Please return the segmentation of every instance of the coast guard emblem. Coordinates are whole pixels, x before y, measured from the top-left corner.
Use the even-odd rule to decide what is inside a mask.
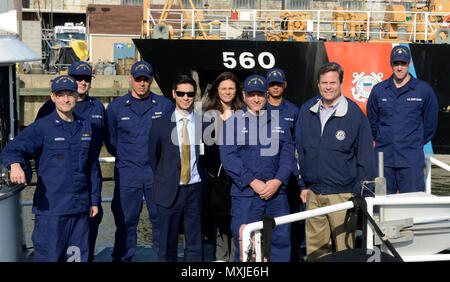
[[[346,137],[346,133],[342,130],[338,130],[336,133],[336,139],[340,140],[338,141],[343,141]]]
[[[361,72],[359,75],[356,71],[354,74],[353,72],[354,81],[353,79],[352,84],[356,84],[351,90],[354,99],[361,102],[366,102],[370,94],[372,87],[377,83],[382,81],[383,73],[380,73],[376,74],[373,72],[369,75],[365,76],[365,72]]]

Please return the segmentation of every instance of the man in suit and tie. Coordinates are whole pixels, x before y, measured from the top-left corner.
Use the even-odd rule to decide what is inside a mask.
[[[153,188],[151,197],[157,207],[158,218],[160,223],[160,247],[158,255],[159,261],[177,261],[178,234],[180,221],[183,220],[186,245],[185,254],[185,261],[202,261],[202,229],[201,225],[203,182],[206,178],[206,169],[204,157],[204,146],[202,142],[202,116],[194,113],[194,99],[196,91],[196,83],[190,76],[180,75],[174,83],[172,92],[176,107],[174,111],[154,121],[150,134],[149,151],[152,168],[155,173]]]

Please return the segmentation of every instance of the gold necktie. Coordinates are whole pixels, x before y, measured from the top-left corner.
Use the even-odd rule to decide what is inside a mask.
[[[181,169],[180,180],[183,184],[187,185],[190,179],[190,141],[187,126],[188,119],[187,118],[183,118],[182,138],[181,157]]]

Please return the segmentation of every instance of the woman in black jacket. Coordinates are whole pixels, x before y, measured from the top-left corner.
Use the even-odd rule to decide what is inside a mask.
[[[222,129],[223,122],[231,116],[236,111],[241,109],[244,105],[240,82],[234,74],[230,72],[224,72],[217,77],[207,94],[203,108],[206,115],[213,121],[215,126],[213,135],[216,141],[213,145],[206,147],[206,152],[208,172],[207,211],[207,217],[212,230],[212,234],[214,245],[215,260],[222,261],[234,261],[234,245],[230,227],[231,223],[231,217],[230,213],[231,205],[231,198],[230,194],[231,180],[223,168],[220,158],[219,147],[219,135]]]

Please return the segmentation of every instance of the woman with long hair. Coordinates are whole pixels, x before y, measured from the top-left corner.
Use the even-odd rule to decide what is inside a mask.
[[[236,111],[242,109],[244,105],[242,92],[240,82],[234,74],[230,72],[224,72],[217,77],[212,85],[205,98],[204,107],[205,115],[212,119],[214,124],[214,136],[216,141],[213,145],[205,147],[207,151],[208,173],[207,210],[207,220],[212,232],[212,237],[214,244],[215,261],[234,261],[234,255],[235,249],[230,226],[231,224],[231,198],[230,193],[231,183],[231,179],[224,170],[221,163],[218,142],[223,123],[227,119]]]
[[[239,110],[243,108],[244,104],[241,86],[239,81],[233,73],[229,72],[224,72],[219,75],[214,82],[207,94],[206,99],[204,106],[204,111],[207,112],[211,110],[219,110],[222,120],[226,120],[231,115],[232,111]]]

